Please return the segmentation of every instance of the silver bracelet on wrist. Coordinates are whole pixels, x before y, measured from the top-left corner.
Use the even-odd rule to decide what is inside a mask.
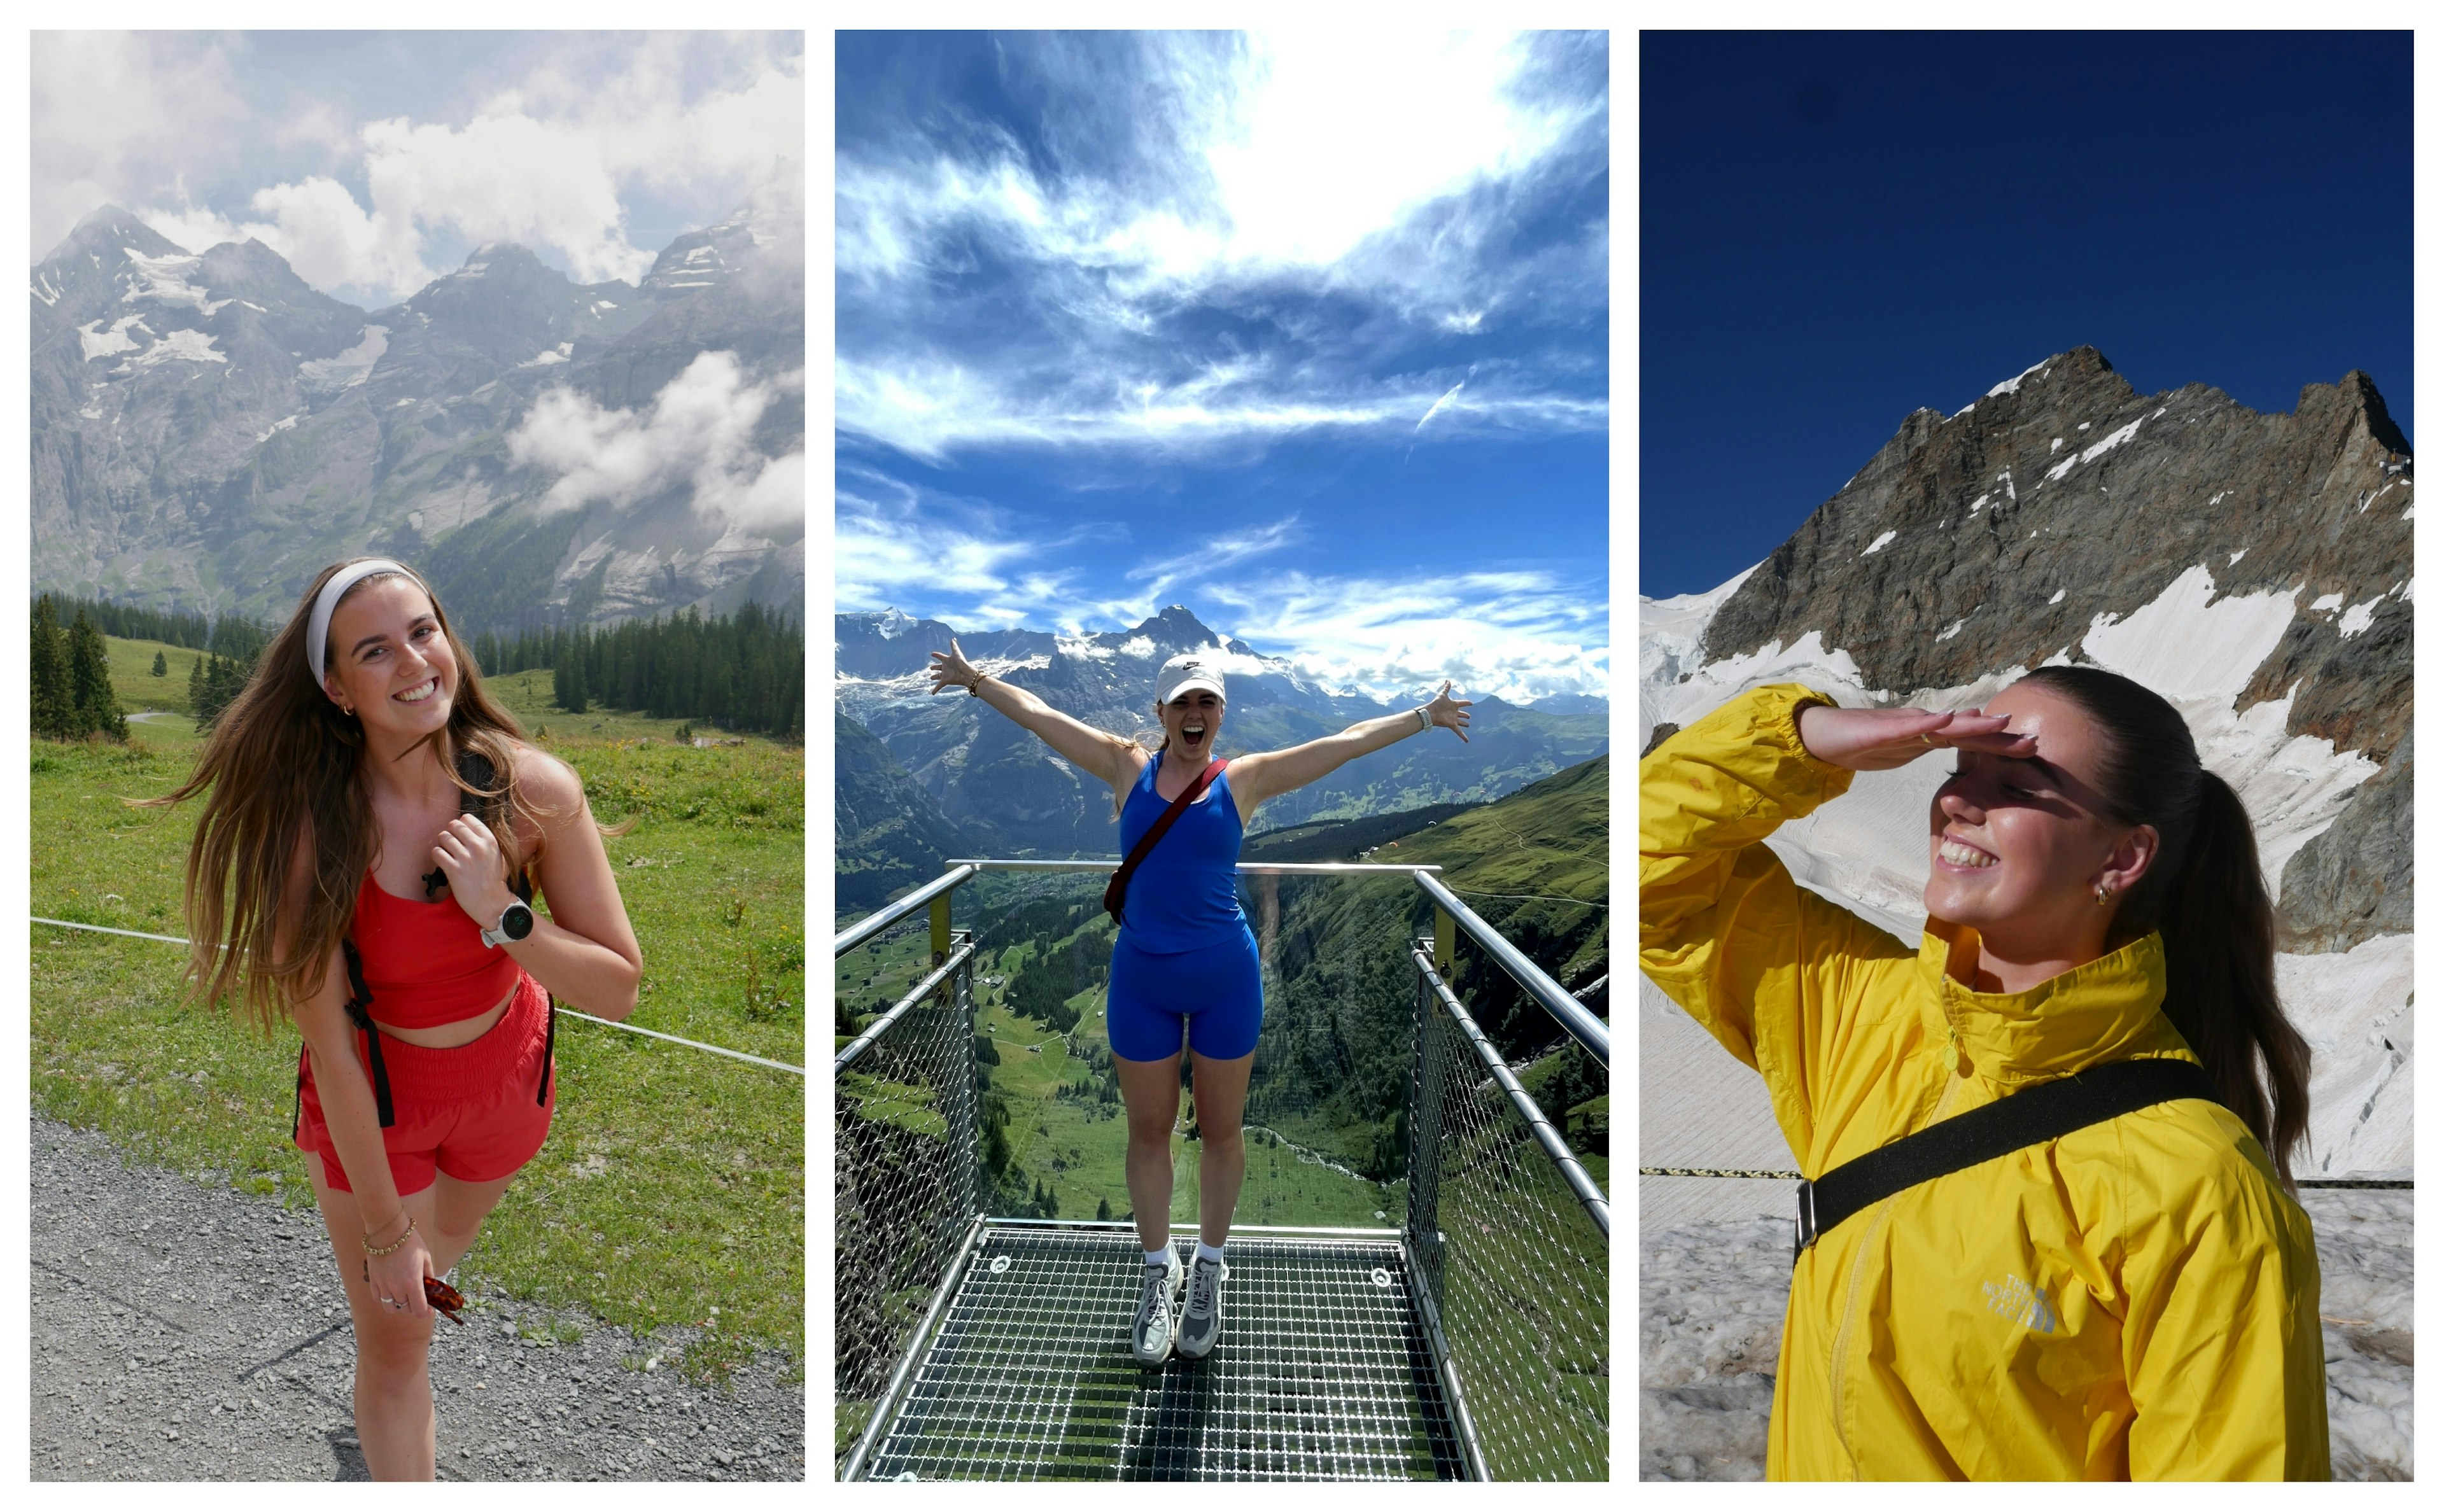
[[[1432,721],[1428,706],[1420,706],[1416,711],[1420,724],[1420,731],[1424,732],[1432,728]]]

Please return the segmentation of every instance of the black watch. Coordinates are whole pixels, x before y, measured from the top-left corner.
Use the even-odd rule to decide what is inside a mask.
[[[534,915],[529,906],[525,901],[513,899],[504,910],[496,926],[481,931],[482,939],[488,948],[524,940],[530,934],[534,925]]]

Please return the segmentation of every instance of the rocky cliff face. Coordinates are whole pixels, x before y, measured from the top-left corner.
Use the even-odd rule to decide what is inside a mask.
[[[607,410],[640,412],[699,354],[730,352],[746,380],[773,387],[750,444],[765,458],[803,452],[803,229],[796,219],[741,214],[674,243],[640,285],[576,286],[515,245],[490,245],[402,304],[369,313],[323,296],[255,241],[185,254],[127,212],[105,206],[80,225],[32,273],[31,507],[35,585],[156,605],[283,616],[313,571],[336,557],[372,550],[401,556],[433,575],[457,618],[472,625],[557,617],[601,619],[686,606],[724,613],[747,599],[794,607],[803,601],[804,526],[746,525],[697,509],[685,480],[646,497],[558,509],[544,501],[558,474],[518,464],[508,441],[545,393],[563,386]]]
[[[2406,930],[2412,876],[2406,844],[2370,853],[2353,841],[2408,828],[2414,515],[2409,449],[2364,373],[2305,388],[2292,415],[2258,415],[2204,384],[2141,396],[2091,347],[2078,347],[2007,381],[1950,419],[1923,409],[1719,605],[1703,634],[1708,660],[1794,645],[1811,631],[1853,658],[1864,686],[1896,693],[1967,686],[2004,668],[2031,668],[2049,658],[2093,659],[2083,645],[2202,571],[2211,600],[2288,599],[2278,642],[2254,664],[2231,707],[2237,715],[2287,697],[2283,733],[2317,737],[2382,767],[2402,748],[2401,762],[2351,801],[2357,817],[2310,839],[2283,872],[2283,913],[2295,941],[2345,950],[2395,919]]]
[[[2040,362],[1951,417],[1922,410],[1765,562],[1710,592],[1640,603],[1640,750],[1750,686],[1800,680],[1853,704],[1958,709],[1982,703],[2030,667],[2063,661],[2101,665],[2157,690],[2183,712],[2208,765],[2231,782],[2250,809],[2281,928],[2278,989],[2313,1051],[2309,1174],[2401,1173],[2411,1166],[2413,1042],[2413,468],[2406,442],[2364,374],[2305,389],[2293,414],[2262,415],[2202,385],[2140,396],[2090,347]],[[1857,778],[1848,793],[1768,840],[1798,880],[1907,941],[1922,927],[1927,809],[1946,764],[1924,762]]]
[[[953,821],[987,824],[1016,848],[1046,856],[1110,856],[1118,841],[1108,788],[1057,758],[1034,736],[962,693],[928,694],[929,653],[950,649],[951,626],[888,611],[835,617],[836,695],[841,705],[871,729]],[[1173,655],[1201,650],[1221,664],[1228,681],[1230,711],[1219,741],[1224,755],[1290,746],[1391,711],[1394,706],[1313,683],[1279,658],[1210,630],[1187,607],[1174,605],[1127,631],[1070,636],[1020,629],[957,635],[969,660],[1091,726],[1125,736],[1157,728],[1152,689],[1158,667]],[[1469,744],[1442,730],[1353,762],[1320,783],[1267,803],[1257,823],[1267,829],[1319,817],[1358,817],[1439,802],[1490,800],[1604,750],[1608,716],[1600,702],[1578,698],[1555,711],[1483,698],[1472,710]],[[1405,709],[1432,695],[1421,688]]]

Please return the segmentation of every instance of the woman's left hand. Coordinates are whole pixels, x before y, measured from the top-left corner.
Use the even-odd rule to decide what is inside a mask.
[[[443,828],[432,853],[461,910],[482,929],[493,929],[513,896],[507,884],[507,870],[493,832],[476,817],[461,814]]]
[[[1431,724],[1453,729],[1466,743],[1469,739],[1466,728],[1471,716],[1467,711],[1473,705],[1472,700],[1454,700],[1449,697],[1453,683],[1446,681],[1442,691],[1426,707]]]

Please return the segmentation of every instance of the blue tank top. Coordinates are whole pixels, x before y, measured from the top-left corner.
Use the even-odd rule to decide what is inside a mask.
[[[1235,870],[1244,833],[1225,768],[1161,838],[1132,876],[1122,906],[1125,936],[1138,950],[1157,954],[1185,952],[1229,942],[1249,929],[1236,890]],[[1165,753],[1157,753],[1144,767],[1125,802],[1120,821],[1120,854],[1125,857],[1170,805],[1156,793],[1155,781]]]

